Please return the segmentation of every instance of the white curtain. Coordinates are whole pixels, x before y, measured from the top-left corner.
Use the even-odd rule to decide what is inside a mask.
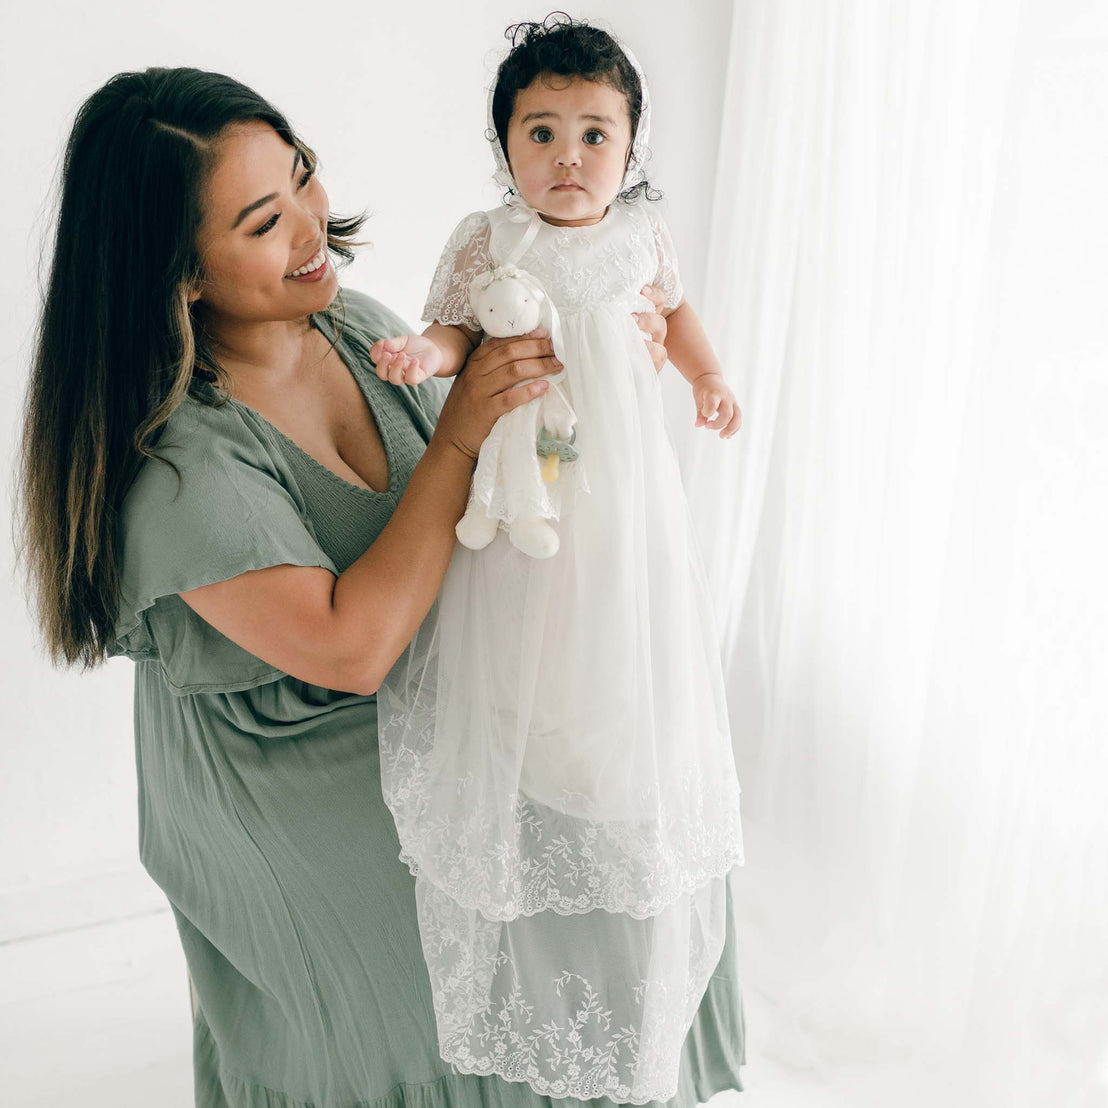
[[[749,1087],[822,1090],[811,1105],[1099,1105],[1108,1102],[1108,347],[1108,4],[1081,0],[736,0],[704,316],[745,414],[744,430],[728,444],[689,434],[678,445],[718,596],[749,858],[738,882],[743,973],[751,1009]]]

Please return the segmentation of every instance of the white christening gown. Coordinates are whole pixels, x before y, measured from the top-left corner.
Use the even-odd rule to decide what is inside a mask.
[[[436,606],[378,693],[383,790],[397,823],[403,858],[417,877],[417,896],[444,1057],[467,1072],[497,1072],[553,1095],[641,1102],[673,1096],[680,1045],[722,949],[724,880],[742,858],[739,800],[711,603],[663,415],[659,378],[631,312],[643,310],[642,285],[660,286],[670,308],[683,297],[666,226],[650,204],[615,202],[597,225],[563,228],[544,223],[516,265],[537,277],[558,309],[565,376],[560,384],[576,414],[578,462],[564,463],[546,508],[561,542],[555,556],[532,559],[512,546],[504,529],[480,552],[457,545]],[[473,276],[511,257],[529,223],[508,207],[467,216],[449,239],[431,288],[423,319],[480,329],[466,297]],[[473,492],[507,521],[512,510],[493,486],[496,427],[478,463]],[[566,1036],[527,1037],[532,1017],[555,1027],[561,1009]],[[582,996],[597,998],[598,1019],[580,1019]],[[600,909],[620,918],[561,922]],[[598,937],[616,928],[616,948]]]

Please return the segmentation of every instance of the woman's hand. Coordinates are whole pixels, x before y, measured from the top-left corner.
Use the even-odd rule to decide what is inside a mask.
[[[642,294],[654,304],[656,310],[652,312],[644,312],[632,313],[640,330],[650,336],[646,346],[657,371],[661,370],[667,360],[667,352],[664,344],[667,331],[667,325],[665,317],[661,315],[660,311],[664,305],[664,294],[654,286],[647,285],[641,290]]]
[[[455,379],[438,419],[435,436],[441,435],[466,456],[476,460],[481,445],[501,415],[546,393],[548,385],[543,376],[560,372],[563,367],[554,355],[553,346],[544,329],[538,328],[527,335],[488,340],[471,354],[462,370]]]

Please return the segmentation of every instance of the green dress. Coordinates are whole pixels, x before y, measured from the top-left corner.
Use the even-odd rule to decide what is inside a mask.
[[[332,340],[362,389],[383,440],[389,468],[389,489],[379,493],[350,484],[314,460],[257,413],[234,400],[215,406],[212,387],[200,383],[171,418],[156,448],[176,466],[182,481],[162,462],[146,461],[121,510],[122,601],[113,652],[136,661],[134,713],[142,863],[171,903],[195,991],[194,1060],[196,1105],[202,1108],[545,1108],[554,1103],[521,1083],[457,1072],[439,1058],[431,996],[417,926],[413,879],[401,861],[393,820],[381,796],[374,697],[329,690],[291,677],[233,644],[184,605],[177,593],[275,564],[321,566],[340,574],[372,543],[392,513],[431,434],[441,397],[440,381],[402,389],[378,381],[367,353],[375,338],[411,330],[382,304],[348,291],[313,323]],[[727,944],[685,1043],[678,1094],[667,1104],[687,1108],[725,1089],[741,1089],[744,1031],[730,888]]]

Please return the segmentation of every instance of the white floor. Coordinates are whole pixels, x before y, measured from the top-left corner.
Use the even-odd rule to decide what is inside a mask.
[[[137,917],[0,945],[0,1070],[4,1075],[4,1095],[21,1108],[57,1108],[74,1102],[90,1108],[192,1108],[190,1063],[191,1025],[185,967],[172,917],[167,908]]]
[[[128,918],[0,944],[0,1071],[3,1075],[3,1102],[19,1108],[57,1108],[78,1102],[86,1108],[191,1108],[190,1017],[184,962],[169,909],[154,908]],[[747,991],[746,1012],[751,1038],[744,1078],[746,1093],[722,1093],[710,1103],[717,1108],[838,1108],[839,1102],[780,1062],[759,1057],[757,1036],[762,1000]]]

